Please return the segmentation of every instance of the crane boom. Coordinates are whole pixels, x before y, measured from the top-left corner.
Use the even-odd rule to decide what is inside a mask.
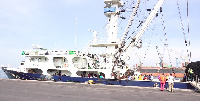
[[[129,55],[130,57],[130,53],[131,54],[134,47],[134,46],[138,46],[136,45],[140,44],[140,39],[143,34],[148,26],[149,26],[150,23],[153,19],[157,12],[161,6],[163,4],[164,0],[159,0],[157,4],[155,6],[153,10],[150,14],[146,21],[145,22],[140,30],[132,39],[132,40],[129,44],[125,49],[126,54],[123,56],[123,60],[125,61],[126,60]]]
[[[125,39],[129,31],[130,27],[131,26],[134,19],[134,17],[137,13],[138,8],[141,0],[137,0],[137,4],[135,6],[131,16],[127,25],[125,31],[121,40],[122,42],[126,40]]]
[[[164,0],[159,0],[152,11],[149,16],[145,22],[142,27],[137,34],[133,37],[132,38],[131,42],[127,45],[128,46],[124,48],[125,44],[125,38],[128,33],[128,31],[133,20],[134,14],[136,14],[137,10],[138,5],[139,7],[140,0],[138,0],[134,11],[133,12],[129,22],[122,38],[121,43],[119,47],[117,52],[113,55],[115,59],[114,58],[113,64],[114,62],[112,70],[113,75],[115,75],[116,76],[114,72],[115,68],[120,67],[118,66],[123,67],[124,67],[125,63],[124,63],[131,54],[133,50],[134,46],[138,46],[138,44],[142,44],[141,43],[140,39],[143,34],[148,26],[149,26],[150,23],[153,19],[157,12],[161,6],[163,4]],[[122,65],[118,65],[121,63],[122,63]],[[124,55],[121,55],[122,54]]]
[[[123,32],[123,37],[122,35],[121,42],[118,44],[119,48],[118,46],[118,50],[119,51],[115,52],[114,57],[115,58],[113,67],[112,68],[112,73],[115,74],[113,72],[115,68],[118,64],[117,60],[118,62],[119,59],[122,60],[119,58],[121,54],[121,49],[124,48],[125,44],[125,40],[128,34],[130,27],[132,24],[134,17],[137,13],[137,10],[139,6],[141,0],[137,0],[137,4],[136,4],[131,16],[127,25],[124,34]]]

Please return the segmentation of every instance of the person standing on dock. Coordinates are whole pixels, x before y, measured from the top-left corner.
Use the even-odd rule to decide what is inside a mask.
[[[168,75],[166,75],[165,78],[166,78],[164,88],[168,89],[166,88],[168,88],[167,85],[166,81],[168,81]]]
[[[139,80],[143,80],[142,75],[142,73],[139,77]]]
[[[151,78],[152,81],[154,79],[152,73],[150,78]]]
[[[164,72],[160,77],[160,85],[161,89],[159,90],[163,91],[164,89],[166,79],[164,75]]]
[[[188,71],[191,83],[193,80],[193,70],[189,68]]]
[[[173,92],[174,79],[174,78],[171,73],[170,76],[168,78],[169,91],[172,92]]]
[[[138,77],[136,73],[135,78],[135,80],[138,80]]]

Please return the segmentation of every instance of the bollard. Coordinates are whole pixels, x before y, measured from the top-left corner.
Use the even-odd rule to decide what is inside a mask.
[[[93,80],[89,80],[88,83],[89,84],[94,84],[94,81]]]

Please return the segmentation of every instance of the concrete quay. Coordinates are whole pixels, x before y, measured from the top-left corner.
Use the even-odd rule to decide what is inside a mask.
[[[90,84],[92,85],[87,84],[77,83],[62,82],[42,81],[17,80],[1,79],[0,80],[0,100],[3,101],[185,101],[189,100],[192,101],[196,101],[200,100],[200,92],[192,90],[184,89],[175,89],[174,92],[168,92],[167,90],[163,91],[160,91],[159,88],[147,87],[137,87],[109,85],[95,84]]]

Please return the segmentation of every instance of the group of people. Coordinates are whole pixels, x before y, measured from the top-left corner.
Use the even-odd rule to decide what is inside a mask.
[[[163,91],[165,87],[166,81],[168,81],[169,89],[170,92],[173,92],[174,80],[174,78],[171,73],[168,77],[167,74],[165,77],[164,73],[160,76],[158,76],[158,78],[160,81],[160,90]]]
[[[142,74],[138,76],[137,74],[136,74],[132,76],[128,76],[128,80],[153,80],[153,75],[152,74],[150,75],[151,74],[147,75],[142,75]]]
[[[163,74],[158,76],[158,80],[160,81],[160,89],[162,91],[164,91],[164,88],[167,88],[166,83],[168,82],[169,87],[169,91],[172,92],[173,92],[174,81],[175,79],[172,75],[171,73],[168,77],[168,75],[164,75],[164,72]],[[128,80],[153,80],[153,75],[152,74],[150,75],[141,75],[137,76],[137,74],[136,74],[132,76],[128,76]],[[157,87],[159,86],[159,84],[156,83],[152,86]]]
[[[94,78],[98,77],[97,76],[97,74],[92,73],[88,73],[86,74],[85,70],[81,75],[81,77]],[[100,74],[100,76],[103,75],[104,79],[106,77],[102,74]]]

